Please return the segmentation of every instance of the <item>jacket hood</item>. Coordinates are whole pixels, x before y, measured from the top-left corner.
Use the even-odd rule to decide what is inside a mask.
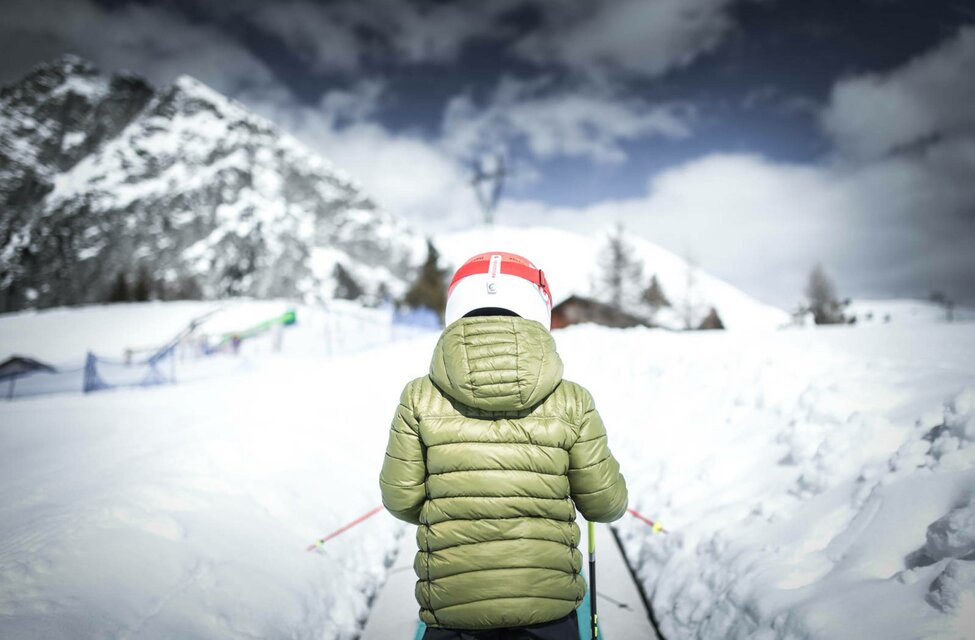
[[[562,381],[563,366],[551,335],[539,322],[518,317],[500,316],[462,318],[449,325],[442,334],[434,351],[430,369],[430,378],[447,395],[466,406],[489,411],[521,411],[535,406],[547,397]]]

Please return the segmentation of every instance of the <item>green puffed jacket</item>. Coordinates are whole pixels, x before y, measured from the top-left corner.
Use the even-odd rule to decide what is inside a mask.
[[[460,319],[445,329],[434,351],[429,375],[413,380],[404,389],[392,423],[380,480],[384,506],[396,517],[418,525],[414,568],[418,578],[415,590],[422,620],[430,626],[472,630],[522,626],[547,622],[567,615],[581,602],[585,592],[576,508],[590,521],[608,522],[620,518],[627,506],[627,489],[618,464],[608,448],[605,429],[589,392],[579,385],[562,379],[563,366],[550,333],[538,322],[517,317],[491,316]]]

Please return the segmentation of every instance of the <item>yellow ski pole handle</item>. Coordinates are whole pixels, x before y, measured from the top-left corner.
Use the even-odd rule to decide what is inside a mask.
[[[650,519],[632,508],[628,508],[627,511],[633,516],[650,526],[654,534],[662,533],[666,534],[669,533],[660,523]]]

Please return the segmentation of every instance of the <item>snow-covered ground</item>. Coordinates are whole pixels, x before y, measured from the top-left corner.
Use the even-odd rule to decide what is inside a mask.
[[[630,478],[631,506],[668,526],[671,535],[654,536],[637,520],[620,526],[667,638],[973,638],[975,629],[975,324],[787,330],[767,335],[714,334],[672,335],[636,330],[611,332],[590,327],[570,329],[558,339],[568,364],[565,372],[591,387]]]
[[[378,503],[377,474],[401,383],[425,369],[413,354],[432,349],[432,336],[421,340],[422,348],[407,342],[360,353],[356,357],[328,356],[327,337],[304,324],[285,335],[283,354],[256,356],[249,371],[191,384],[23,399],[0,405],[0,627],[3,638],[234,638],[247,637],[352,638],[367,613],[369,599],[385,576],[386,556],[401,529],[388,516],[376,517],[318,553],[306,553],[305,546]],[[82,320],[87,310],[57,312],[65,332]],[[111,308],[88,308],[100,325],[111,324]],[[118,325],[128,324],[133,308],[117,308]],[[316,338],[321,343],[316,353],[307,356],[305,346]]]
[[[965,638],[975,625],[975,323],[748,332],[671,333],[657,330],[577,327],[555,333],[568,376],[591,388],[631,487],[631,505],[662,523],[673,533],[655,536],[635,518],[619,523],[630,557],[635,558],[667,638]],[[404,529],[383,513],[309,554],[304,546],[379,504],[377,478],[391,417],[404,382],[425,372],[436,336],[429,335],[343,355],[322,345],[324,333],[313,322],[298,327],[285,334],[282,353],[256,352],[248,371],[190,384],[33,398],[0,404],[0,629],[10,638],[223,637],[353,638]],[[84,325],[84,313],[99,314],[98,326],[129,325],[126,306],[52,313],[45,334]],[[0,317],[2,344],[9,344],[8,317]],[[71,355],[51,348],[54,361]]]

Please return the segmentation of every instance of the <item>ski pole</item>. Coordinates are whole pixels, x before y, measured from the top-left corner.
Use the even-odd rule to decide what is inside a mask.
[[[355,520],[342,527],[312,544],[307,547],[306,551],[311,551],[319,547],[326,542],[369,518],[383,510],[385,506],[381,505],[361,516]]]
[[[591,632],[591,640],[597,640],[598,636],[598,620],[597,609],[595,564],[596,560],[595,543],[595,525],[591,520],[588,524],[588,539],[590,594]]]
[[[661,524],[650,519],[632,508],[628,508],[627,510],[630,514],[650,526],[654,533],[669,533]]]

